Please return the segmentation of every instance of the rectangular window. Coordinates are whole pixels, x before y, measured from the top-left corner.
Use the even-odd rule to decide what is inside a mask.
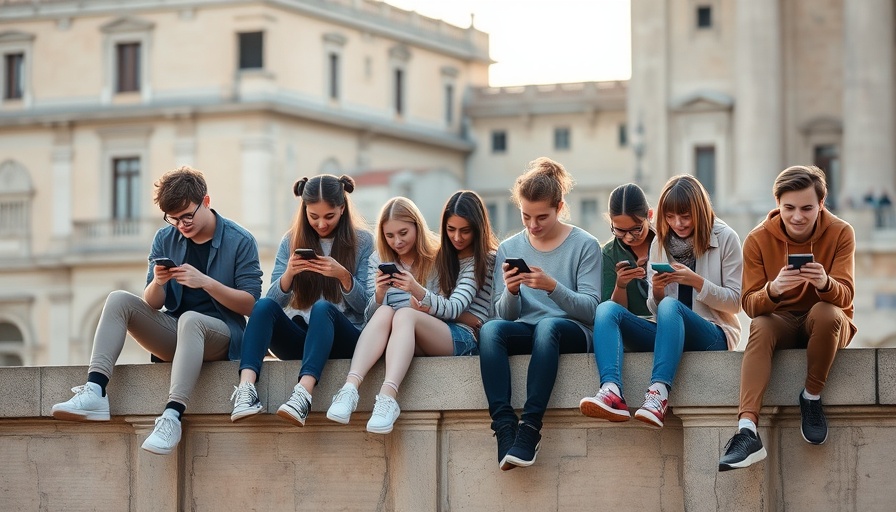
[[[23,95],[24,85],[24,53],[4,54],[5,77],[4,84],[4,99],[21,99]]]
[[[448,126],[453,125],[454,95],[454,88],[452,84],[445,84],[445,121]]]
[[[598,203],[596,199],[583,199],[581,202],[581,226],[590,232],[602,238],[603,233],[597,234],[598,223],[599,221]]]
[[[134,219],[138,218],[138,204],[137,200],[139,192],[140,160],[136,157],[113,159],[113,218],[117,220]]]
[[[404,114],[404,100],[403,96],[404,92],[404,74],[402,69],[396,68],[394,71],[394,105],[395,113],[400,116]]]
[[[140,90],[140,51],[141,47],[140,43],[121,43],[116,45],[116,92],[136,92]]]
[[[571,144],[570,139],[570,129],[566,127],[559,128],[555,128],[554,133],[554,150],[566,150],[570,149]]]
[[[814,156],[813,163],[824,172],[828,193],[825,199],[825,206],[832,210],[837,209],[836,199],[839,195],[839,174],[840,164],[839,149],[837,145],[833,144],[823,144],[814,146]]]
[[[263,32],[251,32],[239,33],[239,69],[259,69],[263,68]]]
[[[336,100],[339,99],[339,55],[336,53],[329,53],[329,93],[330,99]]]
[[[507,135],[506,131],[502,130],[494,130],[491,135],[491,139],[492,153],[501,153],[506,152],[507,148]]]
[[[627,124],[623,123],[618,126],[618,143],[619,147],[627,147],[628,141]]]
[[[697,27],[703,29],[712,27],[712,10],[710,6],[698,6],[696,11],[697,17]]]
[[[705,188],[712,199],[715,194],[716,160],[715,146],[709,145],[707,146],[699,146],[695,147],[695,176]]]

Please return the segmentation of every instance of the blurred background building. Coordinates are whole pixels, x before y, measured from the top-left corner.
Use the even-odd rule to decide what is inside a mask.
[[[653,199],[668,176],[690,171],[707,186],[721,215],[744,236],[773,205],[770,190],[775,174],[792,163],[816,163],[828,173],[832,191],[829,207],[854,224],[859,241],[856,345],[894,344],[896,329],[888,319],[896,309],[896,235],[890,198],[896,181],[893,0],[752,0],[632,0],[632,78],[628,81],[489,88],[489,35],[473,27],[462,28],[373,0],[141,0],[0,0],[0,364],[86,364],[103,301],[113,288],[141,292],[145,282],[147,250],[163,216],[152,201],[153,183],[165,171],[186,163],[206,173],[214,209],[248,227],[258,239],[263,270],[269,272],[278,241],[291,222],[297,205],[291,190],[294,180],[323,172],[351,174],[359,184],[353,199],[371,223],[387,198],[403,194],[415,200],[434,228],[446,197],[459,188],[473,188],[484,197],[501,236],[520,230],[518,211],[508,202],[509,187],[528,161],[545,154],[565,164],[579,183],[569,199],[573,221],[605,241],[608,237],[603,214],[610,189],[629,180],[642,184]],[[127,344],[121,362],[145,362],[148,356],[135,344]],[[599,58],[599,52],[569,53],[564,59]]]

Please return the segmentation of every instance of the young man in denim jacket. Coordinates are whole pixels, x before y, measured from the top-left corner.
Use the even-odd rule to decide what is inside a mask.
[[[172,362],[170,389],[166,409],[155,421],[155,428],[141,448],[157,454],[169,454],[181,439],[181,418],[199,375],[203,361],[235,359],[239,357],[245,320],[261,292],[261,273],[256,241],[248,231],[211,209],[205,180],[201,172],[187,166],[165,173],[156,184],[155,200],[164,214],[164,220],[170,225],[160,229],[155,235],[150,253],[146,284],[142,298],[123,290],[111,292],[106,301],[95,336],[87,383],[72,389],[75,397],[53,406],[52,413],[55,419],[81,421],[108,421],[111,416],[106,388],[128,333],[142,346],[159,359]]]

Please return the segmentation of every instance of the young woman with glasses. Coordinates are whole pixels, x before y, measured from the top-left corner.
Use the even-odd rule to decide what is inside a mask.
[[[737,315],[741,307],[741,285],[743,262],[740,241],[736,233],[715,215],[708,194],[696,178],[689,175],[679,175],[671,178],[662,189],[657,208],[656,242],[652,244],[647,272],[648,289],[647,306],[656,316],[656,334],[653,346],[654,364],[649,386],[643,404],[635,413],[635,418],[653,427],[663,427],[668,404],[668,397],[683,351],[733,350],[740,338],[740,325]],[[614,413],[616,422],[627,419],[627,407],[621,398],[609,413]]]
[[[298,426],[303,426],[310,411],[313,391],[320,378],[327,358],[352,358],[364,321],[364,313],[370,294],[367,287],[368,259],[373,249],[373,238],[362,218],[355,212],[349,194],[355,189],[352,177],[325,174],[296,181],[293,190],[300,201],[292,228],[281,239],[267,296],[257,302],[250,316],[243,342],[240,367],[240,383],[231,398],[235,403],[231,418],[234,422],[261,412],[263,408],[254,385],[261,372],[263,356],[269,351],[281,360],[303,360],[297,382],[289,399],[277,410],[277,415]]]
[[[594,397],[584,397],[579,404],[583,415],[615,421],[627,421],[631,417],[623,396],[621,372],[624,350],[640,352],[653,350],[656,327],[647,304],[649,286],[646,268],[651,244],[655,238],[655,232],[651,225],[653,212],[642,189],[635,184],[629,183],[613,189],[610,195],[607,215],[613,237],[603,248],[602,296],[604,300],[597,308],[594,321],[594,350],[600,382],[600,389]]]

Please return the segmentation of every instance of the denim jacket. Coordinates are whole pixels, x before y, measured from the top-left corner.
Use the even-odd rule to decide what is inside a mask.
[[[234,222],[219,215],[216,211],[212,210],[216,219],[216,228],[212,239],[206,275],[226,286],[247,292],[256,300],[261,296],[262,277],[256,240],[246,229]],[[175,226],[169,225],[158,230],[154,237],[150,253],[146,285],[154,279],[152,259],[166,256],[179,265],[185,261],[187,246],[187,240]],[[240,359],[243,332],[246,325],[246,316],[230,310],[213,299],[211,300],[230,330],[231,334],[229,356],[232,361]],[[172,279],[167,282],[164,306],[168,312],[178,309],[183,293],[183,286]]]

